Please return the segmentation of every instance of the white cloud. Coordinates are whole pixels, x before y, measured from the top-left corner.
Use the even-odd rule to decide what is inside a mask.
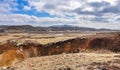
[[[78,0],[64,0],[58,1],[60,0],[56,0],[48,1],[50,0],[38,1],[30,0],[29,2],[30,6],[34,6],[36,10],[40,12],[43,11],[50,13],[48,14],[54,15],[63,16],[67,14],[68,16],[70,13],[68,15],[67,13],[72,11],[72,10],[81,6],[82,6],[82,3]]]
[[[41,12],[43,8],[43,7],[45,4],[45,2],[41,0],[29,0],[28,2],[30,5],[31,8],[32,6],[36,8],[35,9],[39,12]]]
[[[93,7],[88,7],[90,6],[86,7],[83,9],[81,10],[84,11],[89,11],[90,12],[95,11]]]
[[[117,4],[118,0],[88,0],[88,2],[104,2],[102,1],[107,2],[109,3],[113,6]]]
[[[22,9],[27,10],[31,10],[31,7],[27,6],[23,6],[25,7]]]
[[[14,11],[19,10],[15,7],[19,4],[17,4],[17,0],[4,0],[0,2],[0,14],[3,13],[11,13],[9,12]]]
[[[3,14],[4,15],[0,15],[3,17],[0,17],[0,24],[4,24],[2,23],[6,24],[6,23],[11,25],[15,25],[19,24],[17,25],[22,24],[22,25],[25,24],[38,25],[44,26],[42,25],[48,26],[52,24],[59,24],[64,23],[62,24],[66,23],[64,24],[69,23],[67,24],[75,22],[72,20],[74,19],[68,20],[70,19],[60,18],[51,18],[47,17],[43,18],[39,18],[35,16],[32,16],[20,14],[13,14],[9,15],[11,14],[7,15]]]
[[[94,16],[90,16],[84,17],[84,19],[83,18],[83,16],[81,16],[78,18],[73,19],[61,18],[56,18],[58,17],[52,18],[49,17],[39,18],[35,16],[31,16],[20,14],[10,14],[8,15],[2,15],[2,17],[0,17],[0,24],[4,24],[2,23],[9,25],[21,25],[19,24],[24,25],[29,25],[27,24],[36,26],[40,25],[38,26],[46,26],[57,25],[61,25],[61,24],[65,25],[63,24],[67,25],[65,24],[71,25],[82,26],[86,27],[101,28],[106,28],[115,29],[119,29],[120,26],[119,23],[113,23],[115,24],[111,23],[104,23],[96,22],[92,22],[89,20],[96,17]],[[86,21],[83,21],[85,20],[86,18]]]
[[[57,0],[51,0],[53,1],[47,0],[30,0],[28,1],[30,5],[30,6],[34,6],[35,9],[39,12],[43,11],[47,12],[52,15],[56,15],[61,16],[69,15],[70,13],[70,15],[74,13],[75,12],[72,12],[74,9],[79,8],[83,9],[83,11],[95,11],[94,8],[89,6],[88,3],[97,2],[105,2],[110,3],[111,6],[115,6],[117,4],[118,0],[83,0],[85,1],[81,0],[59,0],[61,1]],[[100,9],[98,9],[99,11],[103,10],[103,7],[100,7]]]

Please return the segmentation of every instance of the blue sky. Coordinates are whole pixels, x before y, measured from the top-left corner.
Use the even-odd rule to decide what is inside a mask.
[[[67,25],[82,26],[86,27],[101,28],[119,29],[120,29],[120,6],[120,0],[83,0],[85,1],[81,0],[0,0],[0,25],[27,25],[40,26],[44,26],[61,25]]]

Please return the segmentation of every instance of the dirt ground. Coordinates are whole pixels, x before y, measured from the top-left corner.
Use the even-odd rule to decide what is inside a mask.
[[[120,54],[111,53],[107,54],[109,53],[98,53],[100,54],[96,53],[81,53],[67,54],[63,53],[63,54],[48,56],[37,57],[25,59],[24,61],[17,63],[10,68],[8,69],[19,70],[120,70]]]

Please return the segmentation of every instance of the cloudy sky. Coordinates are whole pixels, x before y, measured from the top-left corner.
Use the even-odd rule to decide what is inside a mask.
[[[82,26],[87,27],[102,28],[119,29],[120,29],[120,0],[0,0],[0,25],[25,25],[42,26],[60,25],[67,25]]]

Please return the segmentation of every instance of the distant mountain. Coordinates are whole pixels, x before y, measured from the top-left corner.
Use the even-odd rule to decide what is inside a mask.
[[[44,27],[34,27],[30,25],[12,25],[8,26],[0,26],[0,29],[5,31],[6,32],[26,32],[39,31],[46,31],[46,28]]]
[[[7,26],[3,25],[5,26],[0,26],[0,32],[36,32],[47,31],[45,32],[52,31],[112,31],[109,29],[103,29],[105,28],[99,29],[92,28],[84,27],[80,27],[68,25],[57,25],[46,27],[36,26],[36,27],[29,25],[15,25]]]
[[[0,27],[6,30],[37,30],[33,28],[35,27],[28,25],[14,25],[10,26],[2,26]]]
[[[53,31],[62,31],[71,30],[75,30],[88,31],[95,31],[97,29],[94,28],[82,27],[73,26],[69,25],[59,25],[55,26],[51,26],[49,27],[53,29]]]
[[[103,28],[99,29],[86,27],[81,27],[69,25],[53,25],[55,26],[50,26],[51,29],[52,27],[53,31],[59,31],[72,30],[76,30],[79,31],[77,30],[82,31],[111,31],[111,29],[107,29]]]

